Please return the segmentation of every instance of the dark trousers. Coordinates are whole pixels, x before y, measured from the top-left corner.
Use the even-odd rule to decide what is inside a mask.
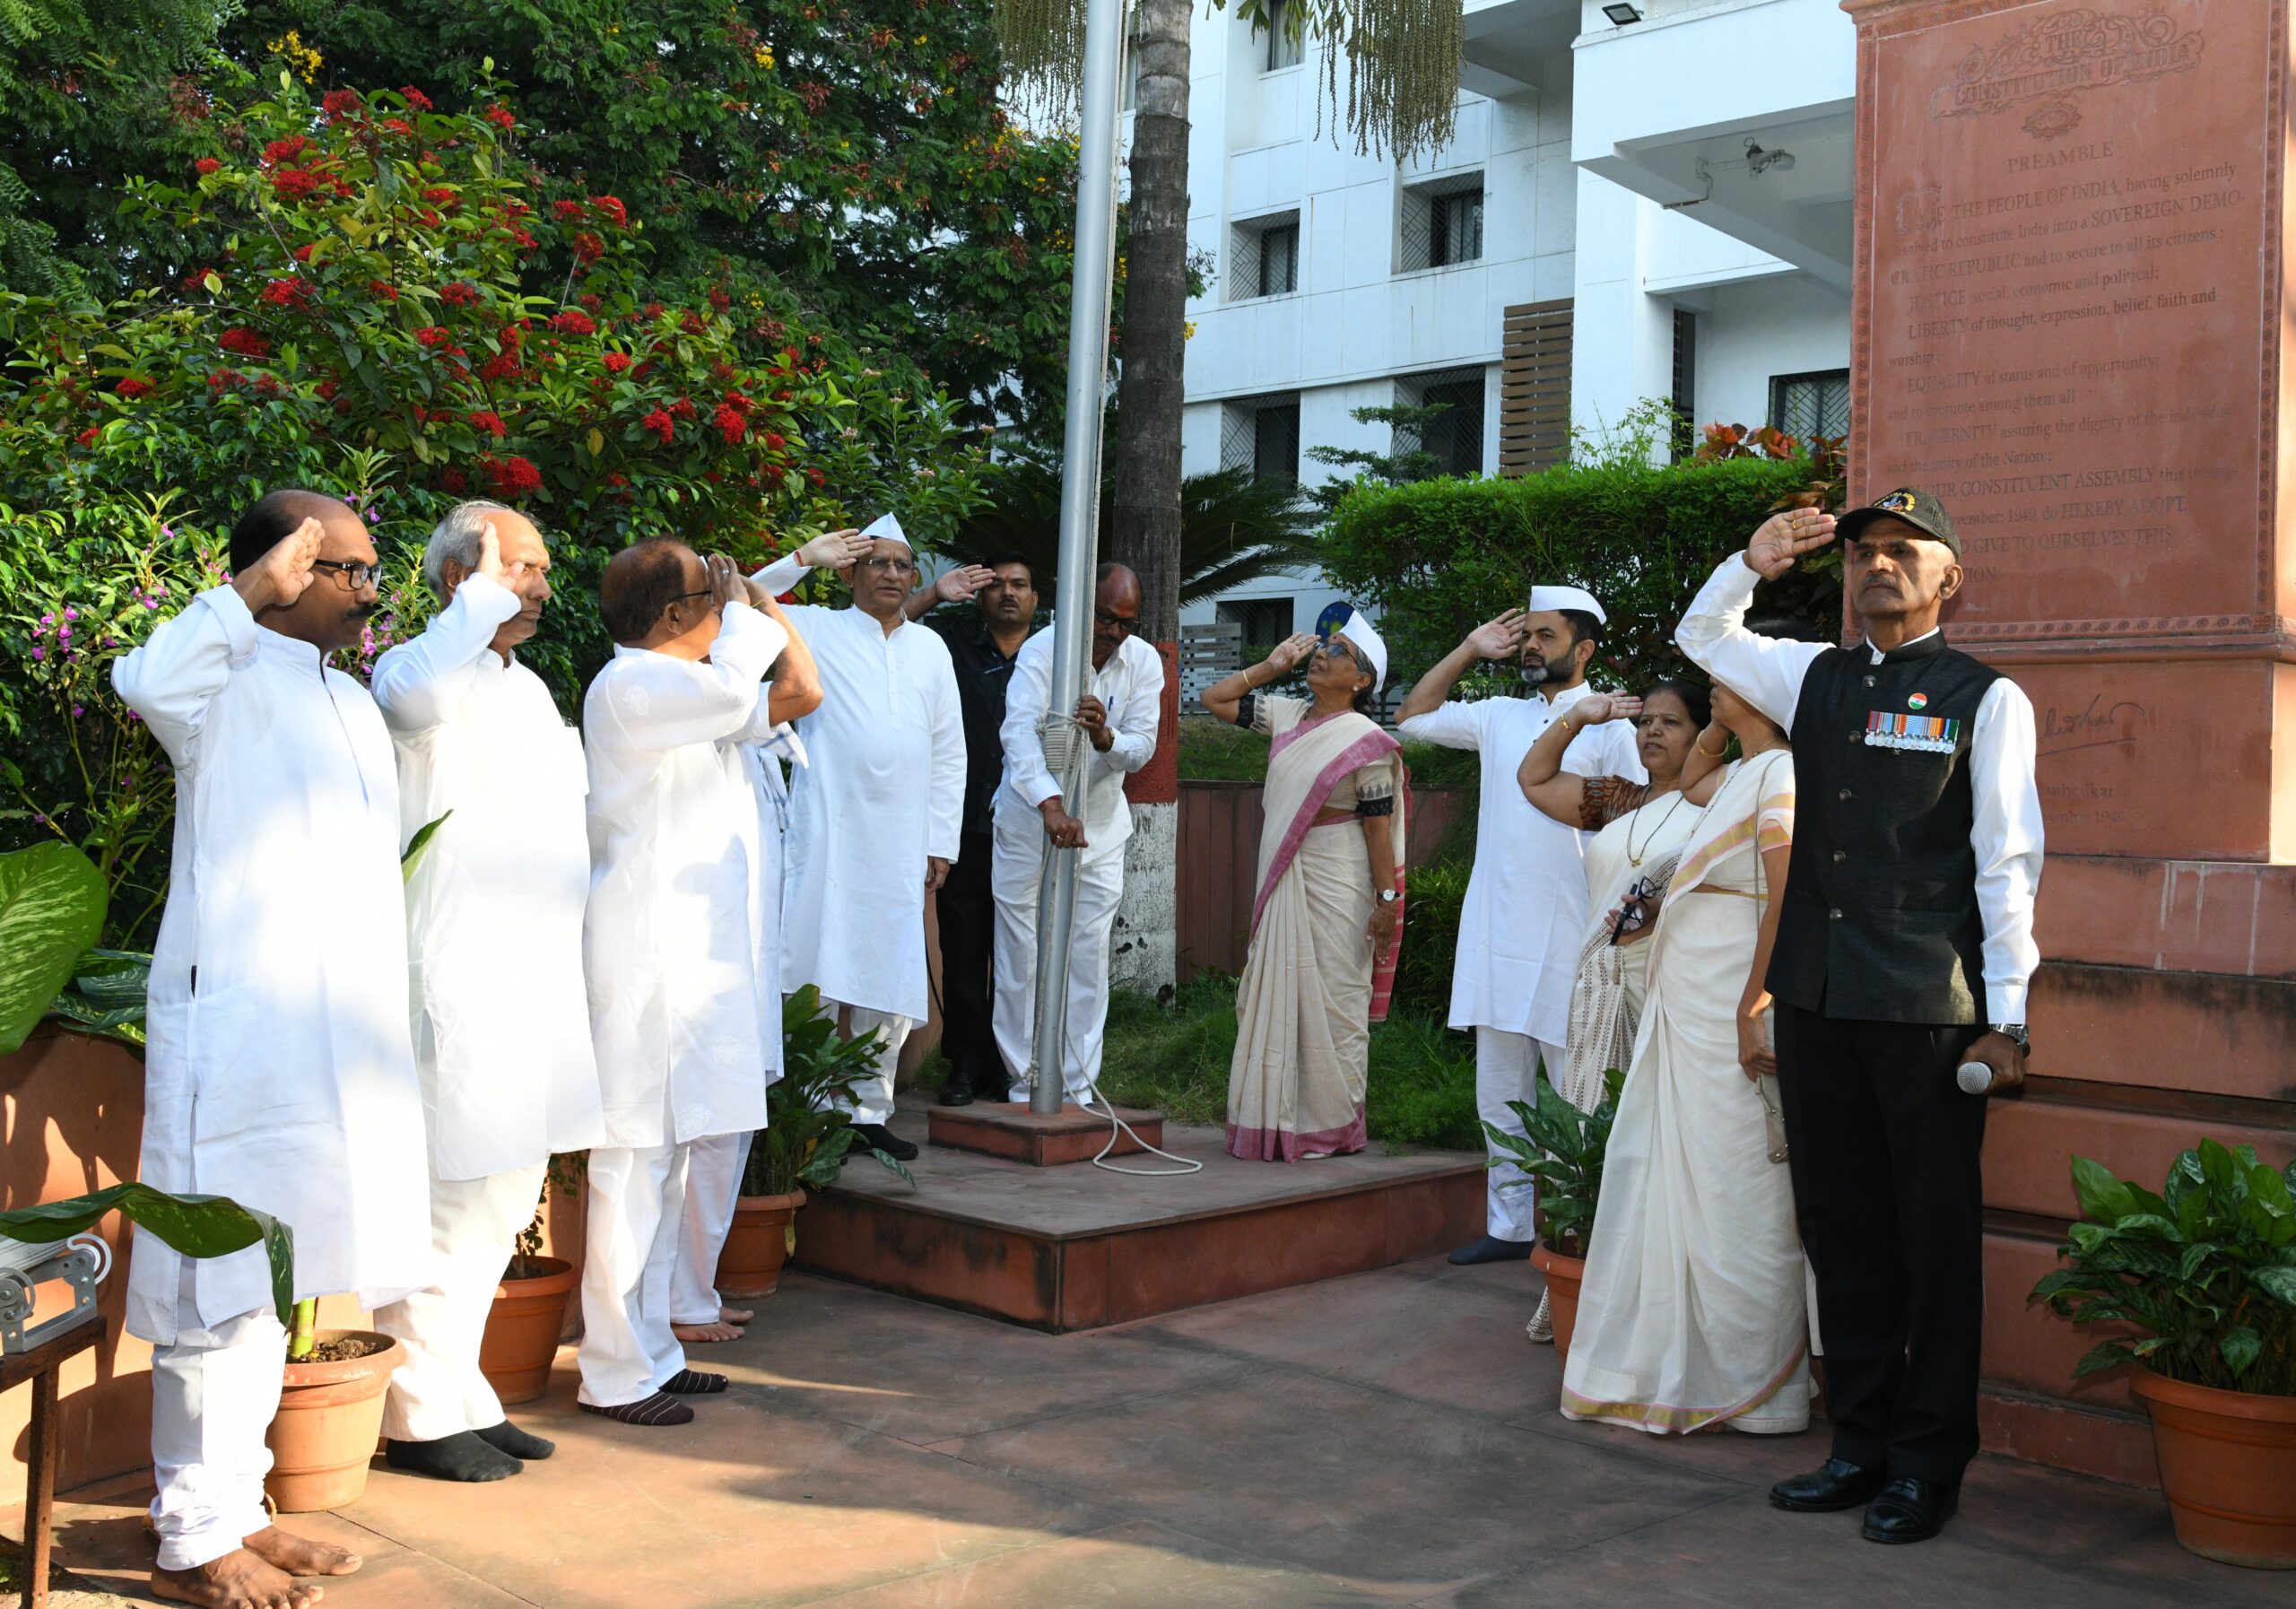
[[[991,881],[993,842],[989,834],[962,836],[959,857],[936,897],[942,975],[943,1049],[952,1067],[952,1080],[977,1092],[1004,1094],[1004,1066],[994,1038],[992,950],[996,925]]]
[[[1982,1325],[1980,1152],[1987,1100],[1961,1092],[1953,1079],[1963,1053],[1982,1028],[1832,1019],[1780,1003],[1775,1021],[1779,1083],[1800,1234],[1815,1272],[1827,1402],[1834,1427],[1833,1456],[1866,1466],[1885,1465],[1892,1475],[1956,1483],[1979,1446],[1977,1407]]]

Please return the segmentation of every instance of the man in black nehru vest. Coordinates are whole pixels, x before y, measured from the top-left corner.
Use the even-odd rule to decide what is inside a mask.
[[[1978,1448],[1977,1398],[1982,1322],[1980,1150],[1987,1101],[1956,1084],[1961,1063],[1984,1063],[2001,1089],[2024,1076],[2026,987],[2039,961],[2031,919],[2043,853],[2031,706],[2014,683],[1945,643],[1939,615],[1964,582],[1958,534],[1943,503],[1922,489],[1899,489],[1839,519],[1806,509],[1773,517],[1709,578],[1678,630],[1687,657],[1790,732],[1799,801],[1791,861],[1767,984],[1776,1004],[1776,1048],[1798,1221],[1815,1272],[1833,1449],[1823,1468],[1772,1487],[1771,1502],[1788,1510],[1831,1511],[1867,1504],[1863,1535],[1879,1543],[1933,1537],[1954,1511],[1962,1471]],[[1845,544],[1845,585],[1866,641],[1848,649],[1758,638],[1741,623],[1759,580],[1775,578],[1838,534]]]

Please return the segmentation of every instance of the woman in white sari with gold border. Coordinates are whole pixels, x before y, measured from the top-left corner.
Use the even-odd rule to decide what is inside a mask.
[[[1361,615],[1335,604],[1320,633],[1292,637],[1262,663],[1223,679],[1201,695],[1211,713],[1272,738],[1252,935],[1238,999],[1239,1037],[1231,1074],[1227,1132],[1230,1153],[1248,1160],[1293,1161],[1362,1150],[1367,1141],[1365,1105],[1370,1022],[1384,1019],[1400,939],[1407,803],[1399,744],[1371,719],[1365,706],[1385,675],[1385,648]],[[1311,700],[1257,691],[1305,662]]]
[[[1763,1029],[1769,998],[1763,984],[1793,831],[1794,767],[1783,732],[1719,683],[1713,690],[1716,718],[1737,737],[1745,756],[1728,768],[1682,855],[1658,918],[1649,961],[1649,989],[1609,1148],[1561,1399],[1565,1418],[1602,1420],[1658,1434],[1684,1433],[1718,1423],[1758,1434],[1797,1432],[1808,1424],[1811,1387],[1804,1266],[1787,1169],[1773,1161],[1761,1073],[1775,1073]]]

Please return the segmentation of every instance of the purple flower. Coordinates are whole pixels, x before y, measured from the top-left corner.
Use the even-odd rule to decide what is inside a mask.
[[[39,646],[35,646],[30,650],[32,658],[36,661],[43,661],[46,657],[46,649]]]
[[[43,625],[52,625],[56,620],[53,612],[42,613],[39,623]]]
[[[75,718],[83,716],[84,712],[83,706],[75,703],[71,709],[71,714]]]
[[[131,709],[127,714],[128,720],[132,722],[140,722],[140,715]]]
[[[35,813],[33,819],[36,824],[45,826],[48,822],[48,818],[43,814]]]
[[[175,535],[171,526],[163,524],[161,529],[163,535],[173,538]]]
[[[59,628],[57,634],[59,642],[68,642],[72,634],[70,626],[66,625]]]
[[[146,596],[143,600],[144,607],[148,611],[156,611],[158,604],[157,600]]]
[[[77,620],[80,613],[75,608],[68,607],[64,612],[64,619],[68,622]]]

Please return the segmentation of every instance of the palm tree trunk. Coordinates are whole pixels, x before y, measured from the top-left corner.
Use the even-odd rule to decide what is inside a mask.
[[[1192,0],[1136,0],[1138,86],[1129,170],[1128,240],[1114,461],[1113,516],[1102,552],[1136,571],[1143,586],[1143,630],[1166,660],[1166,697],[1158,753],[1126,786],[1135,824],[1126,852],[1125,894],[1110,944],[1113,981],[1162,996],[1176,983],[1178,776],[1177,740],[1182,404],[1186,332],[1188,106]]]

